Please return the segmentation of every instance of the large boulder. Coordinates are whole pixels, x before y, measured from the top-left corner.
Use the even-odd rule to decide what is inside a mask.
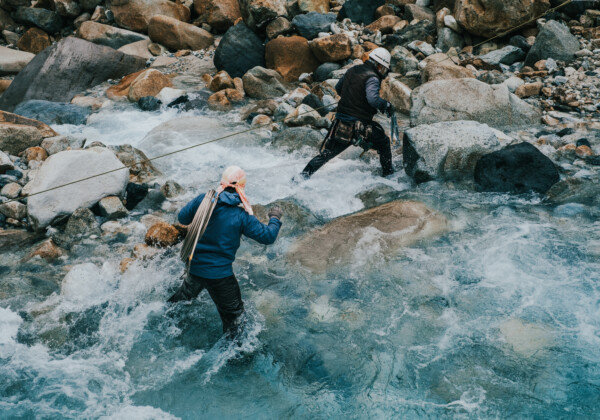
[[[440,80],[429,82],[414,90],[412,96],[411,125],[430,124],[441,121],[471,120],[486,124],[496,128],[532,126],[540,123],[541,113],[539,109],[527,103],[510,93],[506,85],[490,85],[471,78]]]
[[[181,4],[167,0],[111,0],[110,2],[115,21],[120,27],[137,32],[146,32],[151,18],[157,15],[160,15],[174,18],[187,23],[190,19],[190,12],[189,8]]]
[[[51,45],[51,41],[49,36],[42,30],[38,28],[30,28],[23,34],[17,43],[17,47],[22,51],[30,52],[31,53],[36,54],[42,51]]]
[[[63,20],[59,14],[55,12],[46,9],[40,8],[19,7],[13,15],[14,20],[21,23],[37,27],[50,34],[58,33],[63,25]]]
[[[457,0],[454,11],[454,16],[460,25],[469,32],[474,35],[485,37],[491,37],[515,27],[523,24],[542,15],[550,6],[549,0]]]
[[[139,34],[135,32],[91,21],[86,21],[81,24],[76,33],[78,37],[94,43],[96,44],[103,45],[116,49],[128,44],[138,41],[147,40],[146,36]]]
[[[0,150],[1,150],[13,155],[17,155],[30,147],[39,146],[43,139],[41,132],[36,128],[32,126],[6,123],[2,123],[0,126]]]
[[[15,109],[16,114],[29,118],[41,121],[47,124],[66,124],[81,125],[86,123],[87,118],[91,112],[90,107],[83,107],[67,103],[63,103],[40,100],[31,100],[20,103]]]
[[[260,67],[255,67],[245,74],[242,79],[245,92],[250,98],[267,99],[283,96],[287,91],[284,85],[282,76],[276,71],[267,69]]]
[[[153,57],[148,48],[152,42],[150,39],[145,39],[140,41],[139,41],[128,44],[121,47],[118,50],[123,53],[129,55],[141,57],[147,60]]]
[[[330,30],[331,24],[335,22],[337,17],[334,13],[325,13],[309,12],[311,13],[301,14],[296,16],[292,19],[292,23],[302,37],[311,40],[317,37],[320,32],[329,32]]]
[[[410,113],[411,105],[411,98],[412,90],[406,85],[399,80],[402,77],[398,74],[391,73],[387,78],[382,81],[380,93],[382,98],[392,103],[397,111],[407,115]]]
[[[429,125],[422,125],[408,130],[404,133],[403,144],[403,156],[405,172],[418,183],[436,179],[451,180],[472,179],[473,172],[476,163],[480,157],[501,147],[494,130],[488,126],[474,121],[455,121],[451,122],[442,122]]]
[[[378,7],[384,5],[385,1],[383,0],[347,0],[344,4],[338,15],[340,20],[347,18],[356,23],[371,24],[375,19],[375,12]]]
[[[111,48],[94,44],[90,42],[74,37],[68,37],[38,54],[15,78],[8,89],[0,98],[0,109],[11,111],[22,101],[33,99],[39,99],[64,102],[70,102],[75,95],[110,78],[118,79],[124,75],[134,72],[146,66],[143,58],[126,55]]]
[[[316,58],[323,63],[328,62],[334,62],[344,60],[348,58],[352,55],[352,47],[350,39],[346,34],[337,34],[329,36],[315,39],[309,44],[312,51]]]
[[[132,82],[129,88],[127,96],[130,101],[135,102],[139,101],[141,98],[149,96],[157,96],[163,88],[172,86],[170,79],[159,71],[154,69],[148,69],[139,74]]]
[[[216,32],[221,33],[225,32],[241,17],[241,13],[238,0],[194,0],[194,8],[203,21],[211,26]]]
[[[225,70],[232,77],[241,77],[249,70],[257,66],[265,67],[265,49],[261,40],[246,24],[239,23],[228,30],[221,40],[215,52],[214,61],[215,67],[219,70]]]
[[[437,80],[464,79],[462,78],[475,78],[474,74],[469,69],[456,65],[450,60],[439,61],[441,62],[432,61],[428,62],[421,72],[421,81],[424,83]]]
[[[333,220],[322,227],[307,233],[291,247],[287,257],[293,262],[297,262],[314,272],[323,272],[330,268],[338,266],[351,264],[354,255],[362,249],[380,249],[381,257],[392,256],[398,253],[399,249],[410,246],[419,241],[437,236],[447,231],[448,227],[446,217],[430,209],[423,203],[412,201],[394,201],[383,205]]]
[[[32,183],[27,204],[29,220],[34,230],[41,230],[56,220],[70,215],[77,209],[81,207],[91,207],[104,197],[114,195],[123,195],[129,178],[129,173],[123,165],[111,151],[105,148],[94,147],[89,149],[65,151],[50,156],[44,163]],[[42,191],[118,168],[123,169],[45,193],[33,195]]]
[[[309,127],[290,127],[276,133],[271,142],[274,147],[281,147],[290,150],[297,150],[305,146],[308,146],[316,148],[323,142],[323,135],[318,131]]]
[[[239,0],[240,9],[244,22],[250,27],[254,29],[260,28],[269,22],[280,16],[288,17],[285,0]]]
[[[505,148],[483,156],[477,161],[474,175],[475,183],[480,191],[521,193],[534,192],[544,194],[556,183],[560,180],[559,173],[552,161],[542,153],[534,146],[529,143],[523,142]]]
[[[36,56],[29,52],[15,50],[0,46],[0,76],[9,75],[18,73],[25,68],[30,61]]]
[[[207,31],[191,24],[182,22],[174,18],[165,16],[155,16],[151,18],[148,27],[148,32],[151,40],[174,50],[188,49],[195,50],[201,50],[213,45],[214,41],[214,37]]]
[[[580,44],[576,37],[572,35],[567,27],[556,21],[550,20],[544,26],[536,38],[535,43],[529,51],[525,60],[525,65],[530,66],[534,65],[538,61],[544,59],[552,58],[556,60],[569,62],[575,58],[575,54],[580,48]]]
[[[24,117],[16,114],[3,111],[0,111],[0,124],[3,123],[32,126],[36,128],[41,133],[44,138],[55,137],[59,135],[51,128],[46,124],[42,122]],[[0,150],[4,150],[1,147]]]
[[[279,72],[287,82],[297,81],[301,74],[306,73],[311,73],[317,69],[319,63],[310,48],[308,42],[305,38],[297,36],[279,37],[267,43],[265,50],[266,66]]]

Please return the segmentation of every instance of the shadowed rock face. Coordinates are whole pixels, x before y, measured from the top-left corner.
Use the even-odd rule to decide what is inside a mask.
[[[359,252],[359,248],[365,246],[369,247],[378,246],[382,254],[387,255],[397,252],[399,248],[411,245],[420,240],[439,235],[448,229],[447,221],[444,216],[430,209],[422,203],[413,201],[395,201],[348,216],[338,218],[320,228],[310,232],[293,245],[288,255],[291,262],[297,262],[314,272],[323,272],[339,264],[344,265],[350,263]]]
[[[145,62],[144,58],[127,55],[108,47],[102,46],[74,37],[68,37],[51,47],[41,52],[20,72],[0,99],[0,110],[13,111],[18,104],[26,100],[38,99],[62,102],[69,102],[78,93],[105,81],[110,78],[116,79],[145,67]]]

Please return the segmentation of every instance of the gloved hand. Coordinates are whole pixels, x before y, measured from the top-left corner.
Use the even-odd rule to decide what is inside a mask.
[[[268,215],[269,219],[272,217],[274,217],[280,220],[283,214],[283,210],[280,207],[276,206],[274,207],[273,207],[269,210]]]
[[[395,108],[392,104],[388,102],[388,105],[385,111],[386,115],[391,118],[395,113],[396,112]]]

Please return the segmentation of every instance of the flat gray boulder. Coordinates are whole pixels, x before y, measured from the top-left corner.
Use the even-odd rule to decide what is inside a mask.
[[[442,121],[452,121],[465,120],[476,121],[497,128],[509,128],[528,126],[540,124],[541,111],[535,107],[525,102],[510,92],[505,84],[489,85],[476,79],[464,78],[463,79],[439,80],[429,82],[412,91],[411,125],[431,124]]]
[[[33,194],[61,185],[115,169],[124,167],[114,153],[105,148],[94,147],[89,149],[59,152],[49,157],[43,164],[32,183],[27,204],[27,210],[30,223],[36,231],[43,229],[54,221],[70,215],[80,207],[91,207],[104,197],[123,194],[129,179],[129,171],[124,169],[38,195]]]
[[[119,79],[123,76],[133,73],[145,67],[145,59],[128,55],[108,47],[99,45],[74,37],[67,37],[36,55],[22,71],[18,74],[5,92],[0,98],[0,110],[12,111],[21,101],[37,99],[59,102],[69,102],[76,94],[103,82],[109,79]]]
[[[135,42],[144,41],[149,39],[147,36],[131,31],[91,21],[86,21],[81,24],[76,33],[78,37],[96,44],[103,45],[116,49]]]
[[[0,76],[8,75],[12,74],[16,74],[23,70],[27,65],[35,56],[34,54],[28,52],[15,50],[6,47],[0,46]]]
[[[501,145],[494,130],[487,125],[472,121],[454,121],[450,122],[443,122],[411,128],[404,133],[403,146],[403,156],[405,172],[418,183],[437,179],[446,180],[457,180],[472,179],[475,166],[478,160],[484,155],[500,149]]]

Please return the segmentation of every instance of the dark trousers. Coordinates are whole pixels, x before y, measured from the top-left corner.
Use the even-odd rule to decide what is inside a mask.
[[[188,275],[178,290],[168,301],[172,303],[180,301],[190,300],[197,297],[206,288],[217,308],[223,324],[223,332],[234,332],[237,318],[243,313],[244,307],[238,282],[234,275],[220,279],[207,279],[196,276],[192,274]]]
[[[390,139],[386,134],[382,126],[375,122],[368,123],[372,128],[371,135],[367,138],[367,142],[371,144],[373,149],[379,154],[380,162],[382,169],[382,176],[386,176],[394,173],[392,162],[392,155]],[[336,141],[334,138],[330,138],[324,146],[320,154],[313,158],[302,171],[302,175],[307,178],[313,175],[319,169],[329,161],[347,149],[350,145],[349,143]]]

